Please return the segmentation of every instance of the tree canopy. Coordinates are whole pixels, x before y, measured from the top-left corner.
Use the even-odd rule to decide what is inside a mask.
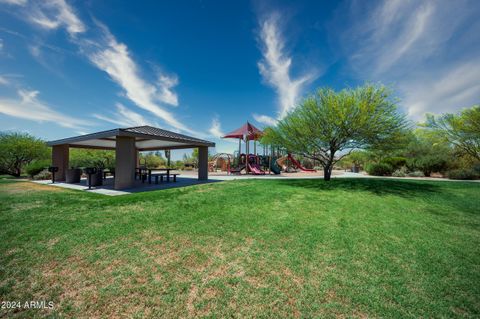
[[[49,158],[49,150],[44,141],[34,137],[26,133],[13,132],[13,133],[0,132],[0,173],[7,174],[17,177],[21,175],[24,166],[36,160],[43,160]]]
[[[290,151],[318,161],[324,166],[324,179],[329,181],[333,165],[352,150],[370,148],[380,145],[384,146],[393,144],[404,132],[408,125],[404,115],[398,112],[396,100],[391,97],[391,91],[384,86],[368,84],[357,88],[338,91],[328,88],[319,89],[315,94],[304,99],[297,108],[277,123],[277,125],[266,130],[266,141],[283,147]],[[341,151],[346,151],[343,155],[337,156]]]
[[[476,105],[468,109],[465,109],[456,114],[447,113],[437,117],[431,114],[427,115],[426,126],[433,129],[444,137],[447,141],[453,145],[460,151],[480,161],[480,106]]]

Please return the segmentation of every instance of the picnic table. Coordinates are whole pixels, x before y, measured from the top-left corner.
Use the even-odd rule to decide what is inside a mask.
[[[166,174],[159,174],[162,175],[166,175],[166,178],[167,182],[170,181],[170,176],[171,174],[174,178],[174,182],[176,182],[176,175],[179,175],[177,174],[172,174],[169,172],[175,169],[167,168],[157,168],[153,169],[145,168],[137,168],[137,173],[143,183],[145,180],[145,176],[148,180],[148,183],[151,184],[152,176],[156,175],[151,172],[154,171],[166,172]],[[160,179],[163,180],[163,179],[164,178]]]

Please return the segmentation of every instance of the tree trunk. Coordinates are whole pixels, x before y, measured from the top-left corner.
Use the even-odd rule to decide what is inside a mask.
[[[330,181],[331,177],[331,170],[332,172],[331,164],[327,164],[329,165],[324,166],[324,180],[326,181]]]

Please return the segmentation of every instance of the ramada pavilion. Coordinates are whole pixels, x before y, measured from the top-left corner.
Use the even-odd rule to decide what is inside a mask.
[[[135,172],[138,164],[139,152],[144,151],[183,149],[198,148],[198,180],[208,180],[208,147],[215,147],[215,143],[200,139],[149,126],[138,126],[140,127],[120,128],[47,142],[47,144],[52,147],[52,165],[58,167],[58,171],[55,175],[55,181],[65,181],[65,173],[69,166],[69,148],[83,148],[109,150],[115,150],[116,158],[114,189],[124,189],[133,188],[135,181]]]

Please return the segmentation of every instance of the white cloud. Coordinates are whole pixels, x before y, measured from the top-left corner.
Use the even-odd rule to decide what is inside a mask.
[[[260,38],[262,45],[262,52],[263,58],[258,64],[259,70],[264,80],[276,90],[279,101],[279,109],[277,118],[281,119],[290,111],[295,108],[299,95],[305,85],[315,79],[318,75],[314,72],[307,73],[293,80],[290,74],[292,62],[292,58],[285,53],[285,46],[283,37],[279,29],[279,21],[280,17],[277,15],[272,15],[261,23]]]
[[[110,32],[107,27],[96,20],[96,28],[90,30],[99,31],[101,35],[97,38],[84,35],[86,28],[85,24],[78,18],[73,9],[63,0],[49,0],[42,2],[35,2],[24,12],[25,18],[39,26],[46,29],[66,28],[70,36],[70,40],[79,47],[81,53],[85,55],[97,68],[107,73],[109,77],[123,89],[126,98],[133,102],[138,107],[148,111],[165,122],[172,131],[181,131],[198,136],[206,135],[190,129],[177,119],[175,115],[165,109],[165,105],[179,106],[178,95],[173,89],[179,83],[177,75],[170,75],[163,72],[157,72],[157,82],[152,82],[144,78],[139,67],[133,58],[131,53],[126,45],[118,41]],[[40,63],[42,54],[40,45],[29,45],[29,51]]]
[[[3,39],[0,39],[0,51],[2,51],[4,46],[3,41]]]
[[[348,58],[353,74],[362,80],[392,84],[402,98],[401,104],[412,119],[419,120],[427,113],[454,112],[463,107],[478,103],[480,76],[479,58],[480,52],[480,34],[475,24],[480,14],[480,6],[473,0],[460,0],[453,2],[446,0],[407,1],[399,0],[377,2],[355,2],[350,4],[349,10],[341,10],[341,25],[332,31],[340,41],[343,54]],[[353,21],[349,28],[345,28],[343,21]]]
[[[27,0],[0,0],[0,3],[10,4],[13,5],[17,5],[24,6],[27,2]]]
[[[413,2],[398,0],[381,2],[376,8],[355,8],[351,14],[350,20],[354,22],[348,30],[344,30],[343,45],[348,49],[348,56],[354,68],[361,72],[368,68],[368,73],[377,76],[390,72],[400,63],[413,63],[425,58],[429,54],[433,52],[450,33],[443,34],[441,38],[434,28],[438,27],[435,17],[440,14],[433,2]],[[364,13],[370,10],[370,14]]]
[[[0,85],[8,85],[9,83],[9,81],[4,76],[0,76]]]
[[[262,115],[256,114],[254,112],[253,116],[254,120],[260,123],[264,124],[268,126],[274,126],[277,124],[277,120],[271,117],[266,115]]]
[[[44,29],[56,29],[61,26],[65,27],[68,32],[71,36],[75,36],[76,34],[86,32],[86,27],[82,21],[77,16],[72,7],[63,0],[48,0],[32,4],[25,12],[28,20]]]
[[[116,103],[116,113],[114,113],[110,116],[107,116],[99,114],[92,114],[95,118],[124,127],[142,126],[143,125],[158,126],[158,124],[148,120],[140,114],[133,111],[127,108],[120,103]]]
[[[157,94],[156,95],[157,99],[162,102],[175,106],[178,106],[178,97],[176,93],[171,90],[174,86],[178,85],[178,78],[176,75],[170,76],[159,74]]]
[[[211,126],[209,130],[209,132],[212,136],[217,138],[221,138],[225,135],[221,128],[221,124],[219,119],[218,117],[214,117],[212,120]]]
[[[178,81],[175,76],[171,77],[161,74],[159,76],[158,86],[153,85],[141,77],[139,69],[132,57],[126,45],[117,41],[115,38],[104,25],[98,24],[103,31],[103,39],[97,42],[87,41],[82,41],[80,45],[87,56],[94,65],[108,74],[112,80],[124,89],[126,97],[139,107],[152,113],[163,120],[175,129],[193,134],[199,134],[191,130],[175,118],[173,114],[165,110],[160,103],[162,102],[174,105],[178,103],[177,96],[170,90]]]
[[[427,3],[423,6],[408,19],[408,24],[397,37],[392,44],[387,50],[379,51],[382,53],[379,57],[377,68],[377,73],[386,72],[393,65],[404,56],[409,54],[412,49],[415,49],[416,42],[420,40],[426,29],[432,16],[433,6]]]
[[[30,120],[41,122],[51,122],[64,127],[73,128],[80,128],[89,125],[89,122],[66,115],[54,110],[52,107],[41,101],[37,97],[39,93],[38,91],[30,91],[22,89],[18,91],[19,99],[0,99],[0,113],[14,117]]]
[[[471,106],[480,102],[480,59],[476,61],[465,62],[438,72],[432,71],[432,74],[420,75],[415,81],[402,83],[400,88],[403,92],[407,92],[404,102],[409,116],[417,120],[421,120],[426,112],[443,113],[452,111],[452,110]]]

